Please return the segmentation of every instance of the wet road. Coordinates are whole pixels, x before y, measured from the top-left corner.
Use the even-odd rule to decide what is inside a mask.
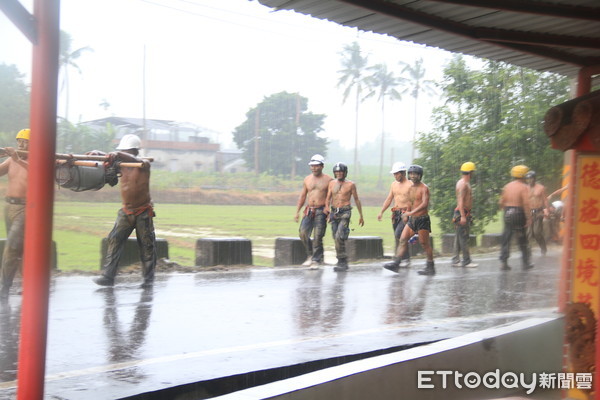
[[[423,260],[415,260],[411,269],[395,274],[381,268],[382,262],[352,265],[348,273],[335,273],[329,265],[316,272],[298,267],[159,275],[154,289],[138,289],[140,276],[120,276],[115,288],[97,288],[88,276],[54,277],[51,288],[46,379],[46,399],[107,399],[124,397],[172,386],[257,370],[408,344],[441,339],[535,316],[552,316],[556,309],[560,253],[552,248],[546,257],[534,257],[536,268],[521,272],[518,259],[512,259],[513,271],[500,272],[496,254],[474,257],[481,267],[475,269],[451,268],[449,258],[436,260],[437,276],[422,277],[415,271],[423,267]],[[0,399],[14,399],[21,296],[11,295],[8,303],[0,304]]]

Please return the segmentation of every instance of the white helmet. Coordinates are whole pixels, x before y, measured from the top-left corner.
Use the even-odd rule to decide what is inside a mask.
[[[323,156],[319,154],[316,154],[312,156],[308,165],[324,165],[325,161],[324,157]]]
[[[128,134],[124,136],[123,136],[119,144],[115,149],[119,150],[140,149],[141,145],[141,141],[139,137],[136,135],[132,134]]]
[[[407,168],[405,164],[401,162],[395,162],[393,165],[391,171],[389,172],[393,174],[395,173],[403,171],[406,172],[407,170]]]

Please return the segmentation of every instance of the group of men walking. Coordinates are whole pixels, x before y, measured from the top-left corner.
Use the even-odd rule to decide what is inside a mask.
[[[108,246],[106,260],[102,269],[102,275],[93,281],[102,286],[114,286],[120,258],[129,235],[135,230],[142,264],[143,288],[151,287],[154,280],[155,267],[157,262],[155,236],[153,221],[154,214],[149,190],[150,176],[150,162],[138,156],[141,145],[140,137],[132,134],[124,135],[115,151],[108,154],[97,151],[86,153],[91,156],[106,156],[105,163],[118,166],[121,187],[122,207],[119,211],[114,227],[108,236]],[[24,240],[26,200],[28,181],[28,152],[31,133],[30,129],[22,129],[16,136],[17,148],[5,147],[3,155],[8,157],[0,165],[0,176],[8,175],[8,185],[6,195],[5,218],[7,237],[4,248],[0,273],[0,300],[7,300],[16,272],[22,267]]]
[[[304,208],[299,234],[306,251],[307,258],[303,265],[317,270],[324,264],[323,238],[329,221],[335,244],[337,263],[333,270],[340,272],[349,270],[346,242],[349,235],[353,199],[359,214],[359,227],[364,225],[362,206],[355,183],[347,179],[348,166],[338,161],[333,168],[333,178],[323,172],[325,161],[323,156],[315,154],[308,163],[312,172],[304,179],[294,218],[297,223],[300,218],[300,211]],[[108,164],[118,163],[123,206],[119,211],[115,224],[108,237],[108,250],[101,276],[94,280],[99,286],[114,286],[120,257],[128,237],[135,229],[142,262],[143,287],[152,287],[156,263],[156,247],[153,221],[154,213],[149,189],[150,163],[138,156],[141,142],[138,136],[129,134],[124,136],[114,152],[107,154],[93,150],[87,154],[106,156]],[[430,243],[431,224],[428,212],[430,195],[428,186],[422,182],[424,169],[418,165],[407,166],[400,162],[395,162],[390,172],[395,179],[377,217],[380,222],[385,211],[391,206],[391,218],[395,241],[395,255],[392,261],[384,264],[384,268],[396,272],[410,265],[409,242],[418,241],[426,252],[426,267],[417,273],[424,275],[435,275],[432,247]],[[514,180],[504,187],[498,204],[504,211],[504,226],[500,258],[503,270],[510,270],[508,262],[511,238],[515,235],[522,254],[523,269],[533,268],[528,237],[536,239],[544,256],[547,250],[543,232],[543,220],[549,209],[544,186],[536,182],[536,174],[523,165],[512,167],[511,174]],[[7,298],[15,275],[22,262],[28,173],[27,153],[31,131],[23,128],[16,136],[17,148],[4,148],[6,160],[0,164],[0,176],[8,175],[5,212],[7,235],[0,272],[0,298]],[[470,259],[469,243],[473,201],[471,180],[477,166],[470,161],[461,165],[461,177],[456,184],[456,206],[453,217],[455,228],[453,267],[473,268],[479,266]],[[139,165],[129,166],[133,161]]]
[[[361,202],[358,197],[355,184],[347,179],[348,167],[342,163],[336,163],[333,169],[335,179],[323,173],[325,161],[323,156],[315,154],[309,163],[312,173],[304,179],[302,190],[297,203],[295,221],[298,222],[303,206],[304,212],[300,225],[299,235],[307,254],[307,260],[302,264],[316,270],[323,264],[324,256],[323,239],[329,219],[335,244],[337,262],[334,271],[348,271],[348,262],[344,243],[348,238],[352,196],[360,215],[359,226],[364,224]],[[395,162],[390,172],[395,179],[377,217],[380,222],[385,211],[391,206],[391,218],[395,241],[395,250],[393,260],[383,265],[385,269],[395,272],[410,266],[409,244],[417,240],[426,253],[426,267],[417,272],[422,275],[432,275],[436,274],[430,240],[431,224],[428,212],[430,196],[428,186],[422,182],[423,168],[418,165],[411,165],[407,168],[403,162]],[[548,202],[544,186],[536,181],[536,173],[522,164],[511,169],[512,181],[503,187],[498,206],[503,210],[504,226],[500,256],[502,270],[510,270],[508,263],[511,239],[515,236],[522,253],[522,269],[532,268],[529,240],[536,239],[544,256],[547,251],[543,230],[543,220],[548,214]],[[456,207],[452,216],[455,229],[452,263],[453,267],[475,268],[479,265],[471,259],[469,245],[473,203],[471,181],[477,166],[469,160],[460,166],[461,177],[455,185]]]

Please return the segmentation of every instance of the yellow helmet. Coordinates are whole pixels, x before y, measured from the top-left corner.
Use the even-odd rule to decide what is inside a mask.
[[[474,163],[469,161],[470,162],[467,162],[463,163],[460,169],[461,172],[468,172],[475,171],[476,169],[476,167]]]
[[[21,129],[16,136],[16,139],[21,139],[30,140],[30,129]]]
[[[518,166],[514,166],[511,170],[511,176],[515,178],[524,178],[525,176],[529,170],[528,166],[522,165],[516,165]]]

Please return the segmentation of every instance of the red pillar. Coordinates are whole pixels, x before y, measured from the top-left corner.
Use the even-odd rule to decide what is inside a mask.
[[[48,309],[54,185],[58,64],[59,42],[59,18],[60,0],[34,0],[34,17],[37,29],[37,42],[33,46],[31,103],[31,135],[28,173],[28,182],[23,269],[23,294],[18,369],[18,384],[17,399],[22,400],[38,400],[43,398],[47,333]]]

